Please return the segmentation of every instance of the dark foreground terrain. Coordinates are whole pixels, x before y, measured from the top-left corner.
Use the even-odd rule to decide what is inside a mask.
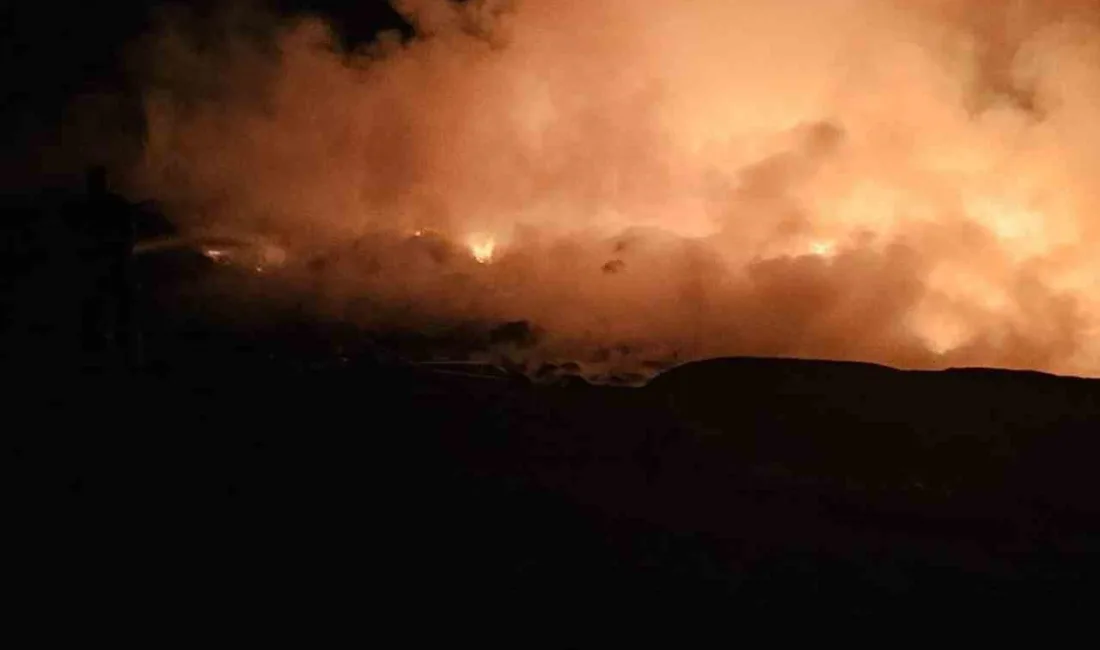
[[[5,537],[16,542],[8,563],[17,600],[27,605],[105,607],[127,621],[155,622],[168,637],[220,620],[254,620],[264,630],[299,624],[311,638],[352,631],[366,638],[400,633],[404,643],[437,635],[456,641],[497,636],[517,647],[597,645],[596,629],[619,641],[661,629],[677,637],[708,628],[736,637],[749,628],[817,633],[819,624],[904,623],[926,629],[1088,618],[1100,578],[1100,474],[1093,469],[1100,450],[1100,382],[998,371],[903,372],[871,365],[788,360],[723,359],[676,367],[641,388],[536,386],[524,381],[441,374],[365,351],[335,355],[320,330],[243,331],[149,310],[145,367],[128,371],[74,357],[36,363],[30,334],[7,346],[3,478],[7,500]]]

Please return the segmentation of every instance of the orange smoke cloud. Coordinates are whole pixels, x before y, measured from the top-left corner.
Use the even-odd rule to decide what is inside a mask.
[[[625,345],[642,357],[760,354],[869,360],[907,367],[990,365],[1100,376],[1100,259],[1091,252],[1100,239],[1100,120],[1100,17],[1094,2],[1025,0],[771,0],[546,0],[482,1],[402,0],[394,3],[419,30],[408,43],[386,35],[362,51],[342,51],[321,19],[247,22],[252,31],[202,28],[177,16],[149,40],[148,135],[144,159],[130,176],[137,191],[158,198],[184,228],[226,230],[279,239],[295,259],[327,253],[327,262],[287,273],[288,286],[323,297],[326,309],[369,322],[386,312],[432,319],[531,320],[547,333],[538,355],[559,358]]]

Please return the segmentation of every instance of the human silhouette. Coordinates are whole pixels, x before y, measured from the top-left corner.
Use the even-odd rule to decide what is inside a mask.
[[[82,228],[84,235],[84,262],[88,291],[85,297],[82,327],[84,350],[95,358],[119,360],[129,365],[137,362],[139,340],[135,322],[132,259],[135,237],[134,210],[130,203],[110,190],[106,167],[96,166],[89,169],[86,174],[87,192]]]

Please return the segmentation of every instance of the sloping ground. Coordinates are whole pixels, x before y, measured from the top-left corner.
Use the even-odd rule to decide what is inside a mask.
[[[746,625],[792,617],[856,621],[921,612],[933,616],[1066,615],[1087,601],[1100,572],[1095,479],[1085,470],[1092,448],[1096,383],[1014,373],[905,373],[877,367],[774,360],[722,360],[672,370],[643,390],[578,386],[566,389],[426,373],[414,367],[388,367],[366,360],[320,371],[272,361],[260,366],[241,341],[220,344],[199,364],[195,349],[215,345],[213,336],[140,376],[75,377],[70,384],[23,385],[11,408],[25,422],[8,439],[6,481],[23,508],[20,535],[48,552],[36,571],[79,570],[152,590],[183,584],[226,606],[305,607],[356,611],[383,594],[385,619],[457,616],[476,628],[506,616],[577,630],[585,616],[638,628],[683,614]],[[1017,412],[1067,426],[1030,427]],[[1012,454],[999,452],[1005,434],[1013,441]],[[230,363],[235,349],[250,362]],[[969,408],[952,420],[951,405]],[[905,406],[919,394],[924,408]]]
[[[1048,500],[1092,511],[1095,505],[1091,464],[1086,460],[1100,451],[1095,425],[1100,421],[1100,382],[1035,373],[969,369],[934,372],[901,371],[873,365],[796,360],[726,359],[687,365],[659,376],[645,389],[683,418],[738,439],[768,462],[786,463],[790,472],[824,475],[897,490],[920,486],[921,490],[944,493],[984,493],[1028,500]]]

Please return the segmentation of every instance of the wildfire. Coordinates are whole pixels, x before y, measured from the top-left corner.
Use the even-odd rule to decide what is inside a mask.
[[[333,37],[319,21],[287,24],[277,57],[239,47],[210,48],[166,30],[167,46],[152,52],[179,83],[145,104],[149,138],[133,183],[174,210],[183,226],[198,228],[219,221],[299,246],[340,242],[349,232],[390,233],[394,223],[411,225],[402,235],[421,239],[437,264],[405,265],[381,238],[363,237],[351,263],[325,275],[315,290],[350,301],[363,297],[435,318],[530,320],[546,330],[545,345],[603,353],[623,342],[703,355],[781,353],[909,364],[1012,364],[1064,372],[1100,375],[1100,258],[1096,258],[1100,129],[1093,118],[1100,85],[1100,18],[1068,8],[1076,2],[957,0],[950,2],[667,0],[523,1],[498,16],[478,3],[397,2],[425,34],[365,57],[315,45]],[[278,267],[284,254],[246,254],[220,245],[205,254],[217,260]],[[187,75],[212,69],[231,76],[222,93],[196,95]],[[496,264],[478,274],[448,273],[453,251],[460,266]],[[988,34],[988,26],[1010,23],[1013,34]],[[272,99],[257,105],[255,89]]]

